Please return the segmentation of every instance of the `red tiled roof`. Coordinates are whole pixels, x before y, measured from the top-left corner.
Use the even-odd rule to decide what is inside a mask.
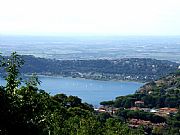
[[[174,108],[170,108],[167,107],[163,108],[159,108],[159,111],[168,112],[178,112],[178,109]]]

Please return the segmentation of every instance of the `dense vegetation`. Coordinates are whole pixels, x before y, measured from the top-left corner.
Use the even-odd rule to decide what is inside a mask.
[[[154,123],[160,123],[165,122],[168,126],[165,128],[158,129],[158,134],[173,134],[179,135],[180,133],[180,72],[179,70],[176,72],[172,73],[169,75],[158,80],[148,83],[143,86],[134,94],[123,96],[115,97],[117,98],[113,101],[105,101],[101,102],[101,105],[107,106],[111,106],[115,107],[120,108],[116,113],[116,115],[120,117],[121,119],[128,120],[129,118],[133,118],[150,121]],[[128,110],[128,108],[135,107],[135,101],[142,101],[145,103],[140,107],[143,108],[152,108],[156,109],[166,107],[179,109],[178,113],[174,115],[170,115],[170,116],[165,118],[151,113],[139,110],[133,111],[135,110]],[[152,128],[149,133],[150,135],[152,132]]]
[[[25,86],[20,86],[21,80],[19,77],[19,69],[22,67],[23,61],[20,56],[13,52],[9,59],[3,59],[1,56],[1,66],[6,72],[6,78],[5,78],[7,82],[6,86],[0,86],[0,135],[12,135],[16,134],[21,135],[122,135],[143,134],[143,129],[132,129],[130,128],[118,118],[115,118],[108,114],[95,112],[91,105],[86,103],[82,103],[80,98],[73,96],[67,96],[63,94],[59,94],[51,96],[43,90],[38,89],[37,86],[39,84],[39,80],[36,76],[32,76],[27,82],[26,80]]]
[[[127,109],[133,107],[136,100],[140,100],[144,101],[144,107],[154,108],[165,107],[174,107],[179,108],[180,104],[179,100],[180,98],[180,72],[177,72],[159,80],[148,83],[142,87],[135,94],[117,97],[114,101],[105,101],[100,103],[104,106],[108,106],[111,108],[117,107],[119,109],[114,113],[116,114],[95,112],[91,104],[86,103],[82,103],[81,99],[75,96],[67,96],[61,93],[53,96],[50,95],[43,90],[36,88],[40,83],[36,75],[34,75],[25,81],[25,85],[20,85],[22,81],[19,72],[24,62],[21,56],[14,53],[7,59],[0,56],[0,66],[2,70],[5,70],[6,80],[7,81],[6,86],[0,86],[0,135],[12,135],[16,134],[21,135],[93,135],[139,135],[143,134],[160,135],[179,135],[180,123],[180,108],[177,114],[167,117],[162,117],[148,112],[136,110],[136,111]],[[156,124],[163,123],[167,126],[160,126],[144,126],[133,128],[128,124],[131,119],[139,119],[152,122]]]
[[[116,107],[123,107],[127,108],[135,106],[135,101],[140,100],[140,101],[144,101],[144,107],[152,108],[169,107],[173,107],[177,108],[180,107],[180,72],[179,71],[172,73],[169,75],[158,80],[147,83],[143,86],[134,94],[123,96],[116,97],[115,101],[102,102],[101,104],[107,104],[105,105],[112,104]]]
[[[26,63],[22,68],[20,73],[31,74],[35,72],[38,74],[47,75],[58,75],[63,76],[78,77],[90,79],[109,80],[130,80],[141,81],[145,82],[155,80],[170,73],[176,71],[179,65],[178,63],[172,62],[164,60],[160,60],[141,58],[128,58],[116,60],[107,60],[103,59],[95,60],[57,60],[51,59],[37,58],[33,56],[23,56],[23,58],[26,62]]]

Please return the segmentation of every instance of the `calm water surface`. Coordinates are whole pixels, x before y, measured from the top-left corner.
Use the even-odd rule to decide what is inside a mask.
[[[46,90],[46,92],[50,93],[52,95],[60,93],[64,93],[68,95],[71,95],[80,97],[83,101],[94,105],[94,106],[98,106],[100,101],[111,100],[115,99],[115,97],[122,95],[133,94],[139,87],[143,85],[142,83],[132,82],[128,82],[120,81],[122,82],[114,81],[106,81],[90,80],[73,78],[69,78],[51,77],[42,76],[38,78],[41,80],[41,85],[39,88]],[[1,78],[0,79],[0,85],[5,85],[5,81]]]

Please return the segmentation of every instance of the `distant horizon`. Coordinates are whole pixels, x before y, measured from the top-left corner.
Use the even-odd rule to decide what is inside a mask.
[[[176,35],[167,35],[169,34],[163,35],[147,35],[149,34],[145,35],[146,34],[142,35],[137,35],[139,34],[135,35],[128,34],[130,35],[126,34],[128,35],[123,34],[125,35],[121,34],[89,34],[85,33],[79,34],[66,34],[68,33],[64,34],[12,34],[14,33],[2,34],[0,32],[0,37],[3,36],[17,36],[21,37],[25,36],[29,37],[27,36],[34,37],[179,37],[180,35],[180,34]]]
[[[72,1],[66,0],[32,0],[28,1],[20,0],[0,0],[0,35],[4,34],[9,35],[65,35],[123,35],[180,35],[180,0],[138,0],[134,1],[130,0],[90,0],[78,0]]]
[[[82,36],[78,35],[70,36],[44,36],[0,36],[0,50],[4,55],[8,55],[15,51],[21,54],[26,54],[33,55],[39,57],[49,58],[56,59],[91,59],[108,58],[118,59],[124,57],[154,58],[159,59],[166,59],[172,61],[178,61],[179,63],[180,57],[180,36],[106,36],[93,36]]]

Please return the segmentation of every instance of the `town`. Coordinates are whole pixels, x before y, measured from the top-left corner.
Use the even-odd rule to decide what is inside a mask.
[[[165,118],[173,116],[177,113],[178,113],[178,109],[176,108],[162,107],[164,108],[144,108],[144,101],[135,101],[135,106],[134,106],[130,108],[123,108],[123,110],[132,111],[141,111],[149,113],[153,113],[151,114],[155,115]],[[128,122],[127,120],[129,126],[132,127],[138,127],[143,125],[144,126],[153,127],[162,126],[164,127],[168,125],[164,122],[160,123],[154,123],[149,120],[146,120],[134,118],[128,118]],[[114,107],[110,105],[101,105],[100,107],[95,109],[95,111],[99,112],[100,113],[107,113],[111,115],[112,117],[116,117],[116,113],[118,112],[119,108]]]

